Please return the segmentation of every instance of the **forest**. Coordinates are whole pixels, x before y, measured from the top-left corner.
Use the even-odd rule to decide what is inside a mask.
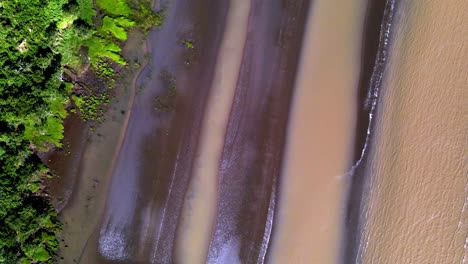
[[[95,4],[90,0],[5,0],[0,2],[0,177],[0,263],[53,263],[55,254],[59,244],[55,234],[60,231],[61,225],[44,189],[43,180],[47,177],[60,177],[51,173],[40,161],[36,153],[60,146],[63,135],[63,121],[73,98],[79,99],[84,110],[89,98],[72,96],[74,85],[63,80],[63,74],[68,68],[79,72],[83,65],[96,64],[103,60],[110,60],[122,65],[127,64],[120,54],[120,47],[127,37],[128,30],[133,27],[139,27],[146,31],[152,26],[162,22],[162,16],[152,13],[149,1],[124,1],[97,0]]]

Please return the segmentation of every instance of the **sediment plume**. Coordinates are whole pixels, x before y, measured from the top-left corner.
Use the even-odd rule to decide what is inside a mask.
[[[467,191],[468,167],[466,160],[466,143],[467,119],[466,96],[468,60],[468,46],[466,26],[468,22],[468,2],[459,0],[451,0],[443,3],[432,1],[403,1],[399,3],[388,64],[384,76],[383,87],[376,116],[377,121],[374,133],[374,143],[371,148],[367,173],[371,174],[367,211],[367,222],[364,227],[357,263],[466,263],[466,244],[468,233]]]

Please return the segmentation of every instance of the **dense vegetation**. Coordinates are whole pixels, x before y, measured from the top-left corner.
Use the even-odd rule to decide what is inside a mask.
[[[61,34],[63,38],[60,48],[60,53],[68,55],[61,62],[73,68],[78,69],[80,65],[91,63],[93,69],[98,76],[107,83],[109,88],[113,88],[114,77],[113,67],[110,62],[116,63],[122,65],[126,65],[126,60],[120,56],[121,45],[128,37],[127,33],[130,28],[138,27],[145,32],[151,27],[160,25],[162,23],[164,12],[154,13],[150,8],[150,0],[95,0],[96,6],[93,7],[91,0],[84,0],[76,8],[72,14],[78,14],[73,17],[78,22],[72,27],[65,28]],[[109,93],[95,92],[97,90],[87,89],[87,94],[73,95],[73,100],[79,109],[84,120],[94,120],[102,118],[102,112],[105,107],[110,101]],[[87,50],[86,57],[79,53],[81,46],[85,46]],[[92,4],[83,3],[88,1]]]
[[[83,64],[96,64],[106,59],[124,65],[125,61],[120,55],[120,45],[127,37],[127,32],[130,27],[139,26],[146,30],[150,27],[161,22],[161,16],[153,14],[149,7],[149,2],[118,0],[97,0],[95,7],[92,0],[1,0],[0,5],[0,249],[0,263],[52,263],[52,258],[59,245],[55,233],[61,229],[56,213],[42,190],[42,180],[46,177],[50,177],[50,173],[34,153],[38,151],[61,145],[63,134],[63,120],[67,114],[66,107],[69,103],[73,86],[61,80],[64,68],[80,70]],[[90,98],[73,96],[85,108]]]
[[[62,121],[66,114],[64,106],[67,102],[67,86],[60,81],[60,67],[61,57],[55,46],[57,26],[65,16],[63,7],[65,0],[53,1],[27,0],[22,1],[4,0],[0,5],[0,128],[0,263],[20,263],[47,262],[59,244],[54,233],[60,226],[56,220],[55,212],[39,189],[41,185],[40,179],[48,174],[47,169],[41,165],[36,156],[32,154],[34,149],[44,149],[52,145],[60,146],[63,128]]]

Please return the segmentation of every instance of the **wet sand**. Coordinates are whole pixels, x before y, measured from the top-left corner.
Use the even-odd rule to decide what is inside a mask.
[[[316,1],[312,5],[307,27],[290,118],[284,164],[281,175],[279,210],[277,216],[272,251],[270,257],[273,263],[337,263],[339,256],[339,230],[344,188],[344,180],[352,159],[356,113],[355,115],[359,76],[361,38],[363,30],[366,1]],[[328,27],[333,24],[333,31]]]
[[[369,165],[369,150],[375,142],[374,135],[375,126],[378,121],[375,117],[378,105],[378,100],[382,87],[383,74],[387,65],[389,53],[389,48],[393,42],[392,35],[394,28],[394,18],[397,5],[394,0],[369,1],[365,22],[361,55],[362,59],[358,95],[356,131],[355,140],[353,166],[349,169],[346,185],[346,194],[345,207],[342,217],[343,224],[340,263],[352,263],[356,262],[363,230],[367,220],[366,215],[370,180],[372,175],[367,172]]]
[[[152,48],[152,58],[139,83],[143,87],[136,97],[123,143],[114,169],[104,212],[96,238],[92,240],[88,247],[87,259],[83,259],[82,263],[112,263],[116,262],[135,263],[171,263],[175,232],[185,192],[187,188],[200,129],[204,108],[211,85],[214,65],[218,48],[224,27],[224,19],[226,12],[226,5],[223,1],[201,0],[199,1],[172,1],[163,27],[149,38]],[[189,50],[183,43],[188,39],[194,42],[194,50]],[[162,110],[156,102],[164,99],[169,108]]]
[[[238,78],[242,55],[246,38],[248,17],[251,4],[250,0],[239,0],[234,2],[230,2],[226,25],[217,60],[212,86],[206,108],[197,152],[192,171],[189,188],[185,195],[184,205],[178,228],[178,237],[176,245],[175,260],[179,263],[204,263],[207,257],[212,228],[214,222],[218,197],[218,170],[230,111]]]
[[[206,146],[198,147],[203,138],[211,139],[209,134],[201,134],[202,124],[207,124],[207,132],[211,132],[210,113],[204,108],[218,79],[211,83],[216,72],[214,68],[217,56],[222,60],[224,55],[218,52],[224,26],[213,21],[223,21],[227,10],[225,3],[188,3],[182,1],[174,2],[164,27],[150,40],[155,46],[151,62],[140,84],[147,86],[136,99],[122,148],[113,174],[101,227],[96,238],[91,240],[84,255],[82,263],[112,263],[116,262],[137,263],[145,262],[168,263],[178,259],[172,254],[181,253],[180,262],[185,263],[183,255],[188,254],[187,264],[192,253],[184,250],[184,236],[188,236],[187,243],[195,243],[198,235],[190,236],[190,226],[187,234],[181,221],[180,229],[182,234],[180,241],[174,241],[175,227],[178,222],[189,180],[193,177],[193,183],[197,183],[197,161],[205,159],[203,150]],[[264,238],[264,232],[271,232],[271,222],[274,208],[276,181],[279,169],[290,97],[302,36],[303,24],[307,10],[305,1],[299,4],[275,2],[273,6],[259,13],[260,7],[268,6],[267,2],[256,1],[249,19],[250,34],[246,42],[248,48],[239,50],[243,57],[240,78],[234,75],[230,83],[236,87],[233,111],[230,106],[232,99],[227,98],[226,105],[220,105],[225,111],[224,119],[229,115],[228,142],[220,141],[213,151],[209,149],[208,154],[215,154],[208,160],[213,162],[213,176],[218,176],[216,155],[235,165],[240,161],[232,158],[242,156],[247,157],[238,164],[243,171],[234,166],[222,172],[225,180],[220,182],[222,205],[216,215],[215,230],[210,247],[204,250],[209,253],[208,261],[218,257],[220,243],[226,242],[215,237],[224,232],[239,241],[239,248],[229,248],[225,253],[249,262],[256,261],[262,262],[266,253],[269,237]],[[162,97],[169,87],[160,77],[162,72],[173,74],[176,81],[177,96],[173,103],[174,108],[163,112],[153,107],[151,98]],[[195,49],[187,51],[183,44],[185,37],[193,41]],[[238,114],[241,108],[250,118],[242,120]],[[227,81],[225,70],[220,68],[221,81]],[[234,192],[239,188],[247,188],[247,192]],[[233,149],[231,144],[237,142],[240,148]],[[249,220],[254,212],[258,215],[253,221]],[[245,17],[249,12],[244,9],[241,14]],[[219,202],[210,197],[214,206]],[[246,93],[250,93],[253,97],[245,98]],[[262,188],[262,192],[257,192],[256,186]],[[265,141],[257,143],[262,136]],[[279,79],[270,79],[275,74]],[[257,176],[258,170],[265,170]],[[233,190],[225,194],[223,190]],[[203,216],[203,211],[195,211]],[[275,131],[276,126],[283,128]],[[239,129],[230,130],[233,126]]]
[[[63,263],[337,263],[427,263],[434,259],[443,263],[461,262],[467,233],[467,169],[462,157],[466,146],[463,123],[463,88],[468,82],[461,69],[467,69],[466,46],[462,25],[468,23],[467,16],[461,13],[461,0],[452,0],[443,8],[431,3],[418,4],[403,2],[397,13],[393,13],[394,1],[258,0],[175,0],[155,2],[158,7],[169,6],[164,25],[151,33],[147,41],[151,59],[134,81],[121,89],[106,121],[88,139],[81,151],[79,147],[85,135],[68,133],[64,152],[53,158],[67,176],[50,187],[59,197],[74,189],[62,206],[61,219],[66,223],[62,235],[68,247],[62,246]],[[145,52],[134,48],[142,46],[132,37],[123,53],[133,53],[141,62]],[[442,14],[449,11],[455,14],[449,18]],[[74,151],[70,157],[65,156],[68,150]],[[393,15],[399,18],[394,26]]]
[[[215,3],[199,3],[173,2],[164,26],[150,37],[152,59],[139,78],[134,102],[126,112],[128,116],[122,124],[124,133],[110,157],[117,155],[116,160],[97,170],[109,175],[112,180],[104,182],[98,196],[100,206],[95,206],[94,220],[87,219],[87,224],[95,227],[79,237],[88,238],[79,263],[168,263],[175,261],[183,263],[202,262],[220,263],[224,262],[263,263],[270,250],[273,222],[282,221],[277,214],[278,188],[289,113],[306,21],[310,6],[308,1],[272,1],[254,0],[251,4],[236,2],[240,9],[231,8],[232,16],[239,34],[243,34],[238,20],[248,23],[246,36],[225,40],[228,46],[218,51],[224,31],[228,36],[230,31],[217,21],[224,21],[228,3]],[[346,79],[341,83],[331,85],[346,92],[338,103],[350,102],[349,109],[339,111],[338,115],[330,117],[333,122],[341,123],[345,113],[352,113],[356,84],[345,90]],[[355,35],[355,41],[363,32],[351,27],[356,32],[346,35],[346,31],[341,31],[316,45],[322,51],[333,50],[323,48],[341,38],[345,40]],[[349,75],[357,83],[359,67],[359,52],[353,52],[355,62],[344,66],[342,71],[355,70]],[[316,72],[316,77],[347,61],[338,58],[346,52],[336,54],[325,71]],[[168,109],[157,109],[154,101],[164,98]],[[176,97],[172,98],[165,96],[173,90],[170,78],[175,80]],[[330,84],[319,78],[312,86],[324,87]],[[193,41],[195,49],[189,49],[182,44],[186,40]],[[325,105],[313,100],[313,113]],[[208,176],[200,163],[205,166],[211,164]],[[105,209],[99,222],[100,209],[105,202]],[[271,261],[278,261],[274,251],[270,255]],[[88,154],[95,156],[98,152],[95,148]],[[180,219],[180,211],[184,205],[184,217]],[[352,45],[358,51],[359,40]],[[231,93],[225,91],[226,84],[230,87]],[[325,8],[328,12],[338,14],[330,8]],[[206,191],[207,184],[211,184],[211,191]],[[177,225],[178,239],[174,240]],[[191,181],[192,190],[186,192]],[[279,259],[290,256],[282,254]],[[200,8],[208,4],[211,8]],[[341,20],[343,28],[347,22]],[[88,169],[84,175],[91,175]]]
[[[368,171],[372,176],[368,203],[368,219],[360,245],[359,263],[467,263],[468,214],[467,209],[468,183],[466,155],[467,145],[467,112],[466,101],[467,95],[468,43],[466,26],[468,22],[468,5],[466,1],[453,0],[444,2],[428,1],[403,1],[397,13],[394,35],[394,44],[390,51],[389,64],[384,76],[383,90],[379,104],[375,134],[375,143],[371,149]]]
[[[39,156],[44,164],[49,167],[54,176],[53,178],[47,180],[46,184],[51,198],[55,208],[59,213],[67,205],[69,200],[72,196],[77,179],[76,175],[77,175],[84,148],[82,147],[85,143],[88,135],[87,132],[88,127],[82,121],[77,114],[70,114],[64,121],[64,138],[62,141],[62,148],[49,151],[45,153],[39,153]]]
[[[58,182],[69,181],[73,184],[61,184],[56,188],[71,194],[59,214],[60,219],[64,225],[63,230],[58,236],[62,241],[59,252],[58,263],[79,263],[84,249],[90,237],[94,236],[94,231],[104,206],[105,196],[108,186],[109,173],[112,166],[112,161],[118,148],[120,136],[126,119],[131,96],[134,92],[131,83],[137,69],[130,69],[121,72],[121,78],[117,81],[116,86],[111,92],[117,99],[112,102],[102,124],[95,126],[94,131],[87,132],[89,127],[77,119],[74,126],[66,127],[64,144],[68,144],[66,139],[70,137],[70,146],[74,147],[73,152],[61,159],[57,159],[51,166],[58,176]],[[135,43],[131,40],[123,50],[127,57],[144,62],[144,49],[137,49],[128,53],[129,46],[141,46],[141,43]],[[141,40],[141,36],[132,31],[130,38],[136,41]],[[54,199],[61,198],[60,192],[50,193]],[[62,175],[61,171],[66,167],[76,167],[76,170],[67,170]],[[73,158],[81,152],[81,159]]]
[[[208,263],[263,263],[268,250],[273,224],[276,200],[277,185],[283,152],[290,101],[294,86],[294,79],[296,72],[305,21],[308,11],[308,1],[265,1],[253,0],[250,12],[247,39],[245,43],[241,67],[227,127],[218,174],[219,188],[219,197],[215,223],[209,249]]]

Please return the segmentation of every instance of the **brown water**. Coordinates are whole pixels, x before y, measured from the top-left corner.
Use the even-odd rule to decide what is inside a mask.
[[[372,149],[369,171],[373,176],[368,208],[368,220],[361,243],[360,262],[365,263],[468,263],[467,255],[468,217],[467,205],[468,193],[468,164],[466,158],[467,148],[468,110],[467,106],[468,68],[468,2],[461,0],[440,1],[407,1],[400,4],[388,68],[384,76],[383,91],[378,111],[374,145]]]
[[[270,258],[273,263],[334,263],[338,260],[339,232],[344,186],[344,177],[349,167],[353,152],[353,132],[355,128],[355,106],[359,75],[361,36],[363,28],[366,1],[315,1],[311,8],[303,48],[291,113],[281,185],[281,193],[272,250]]]

